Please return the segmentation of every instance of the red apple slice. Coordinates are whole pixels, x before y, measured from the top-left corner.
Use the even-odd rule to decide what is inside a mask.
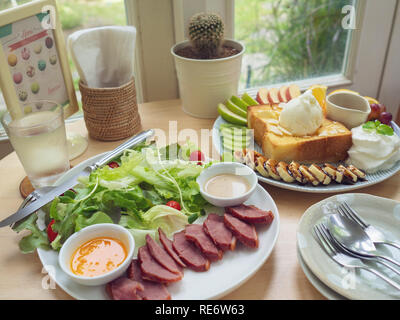
[[[280,101],[278,97],[278,92],[279,92],[277,88],[273,88],[268,91],[268,100],[271,105],[278,104],[280,103]]]
[[[287,86],[284,86],[280,87],[280,88],[278,92],[278,97],[280,101],[280,102],[285,103],[288,101],[286,97],[286,91],[288,87]]]
[[[297,97],[301,94],[300,89],[297,85],[291,85],[287,88],[286,93],[287,102],[288,101]]]
[[[268,97],[268,92],[269,90],[265,88],[260,88],[258,92],[256,97],[256,101],[262,105],[264,105],[269,104]]]

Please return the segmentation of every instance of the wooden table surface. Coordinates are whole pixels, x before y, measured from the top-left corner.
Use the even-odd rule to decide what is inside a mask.
[[[295,192],[274,187],[267,185],[263,185],[277,204],[281,221],[279,236],[276,245],[269,258],[259,271],[244,284],[228,295],[223,299],[325,299],[311,284],[304,274],[298,262],[296,250],[296,231],[298,223],[304,211],[313,204],[332,195],[330,194],[311,194]],[[19,252],[18,243],[21,235],[15,233],[9,228],[1,228],[0,233],[0,299],[72,299],[60,287],[51,285],[36,253],[24,255]],[[140,112],[144,129],[157,128],[167,131],[172,128],[170,132],[171,142],[186,140],[185,135],[193,137],[202,135],[207,138],[200,141],[202,145],[207,139],[211,144],[211,138],[208,138],[206,129],[212,128],[214,120],[193,118],[181,111],[180,100],[147,103],[140,106]],[[23,169],[14,151],[0,161],[0,220],[15,212],[22,201],[18,188],[20,182],[25,176]],[[358,191],[388,198],[400,200],[400,173],[380,184]],[[113,148],[122,142],[100,142],[89,138],[89,147],[83,155],[71,162],[75,165],[90,157]],[[79,120],[69,125],[66,130],[88,135],[83,120]],[[175,124],[181,135],[173,137],[173,129]]]

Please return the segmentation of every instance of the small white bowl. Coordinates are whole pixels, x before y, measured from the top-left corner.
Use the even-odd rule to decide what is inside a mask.
[[[339,92],[328,95],[326,99],[327,117],[332,120],[337,121],[345,125],[349,129],[356,127],[366,122],[367,118],[371,111],[370,105],[367,99],[364,97],[355,93],[348,92],[342,91],[344,92]]]
[[[61,268],[71,279],[80,284],[90,286],[103,285],[121,276],[127,269],[132,261],[135,247],[134,238],[128,230],[119,225],[108,223],[96,224],[85,228],[75,233],[68,238],[61,248],[58,259]],[[104,274],[92,277],[82,276],[77,275],[72,272],[70,266],[71,259],[73,254],[78,247],[84,243],[96,237],[111,237],[120,240],[124,245],[127,250],[127,257],[118,267]]]
[[[238,205],[244,202],[249,199],[252,194],[255,190],[258,183],[257,177],[253,170],[247,166],[239,163],[233,162],[222,162],[213,165],[203,170],[196,180],[200,187],[200,192],[203,197],[210,203],[216,206],[221,207],[233,206]],[[230,198],[221,197],[217,197],[206,192],[205,189],[205,185],[209,179],[216,176],[222,174],[232,174],[239,175],[246,179],[249,184],[250,188],[247,192],[239,196]]]

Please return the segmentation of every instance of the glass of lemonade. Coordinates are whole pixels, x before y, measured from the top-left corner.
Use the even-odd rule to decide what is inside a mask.
[[[18,156],[30,181],[35,188],[52,185],[63,173],[67,171],[70,167],[63,112],[63,108],[55,102],[42,100],[29,103],[40,107],[40,111],[31,112],[17,119],[12,119],[8,111],[2,116],[1,121],[7,133],[12,145]]]

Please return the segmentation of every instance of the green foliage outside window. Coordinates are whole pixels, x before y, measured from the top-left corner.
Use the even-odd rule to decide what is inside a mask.
[[[346,45],[349,31],[342,28],[342,20],[345,16],[342,12],[343,6],[354,3],[350,0],[235,0],[235,38],[246,45],[246,55],[262,54],[264,62],[255,68],[248,68],[248,72],[242,73],[241,81],[243,86],[250,87],[322,76],[341,73],[345,59]],[[249,57],[243,61],[251,61]]]

